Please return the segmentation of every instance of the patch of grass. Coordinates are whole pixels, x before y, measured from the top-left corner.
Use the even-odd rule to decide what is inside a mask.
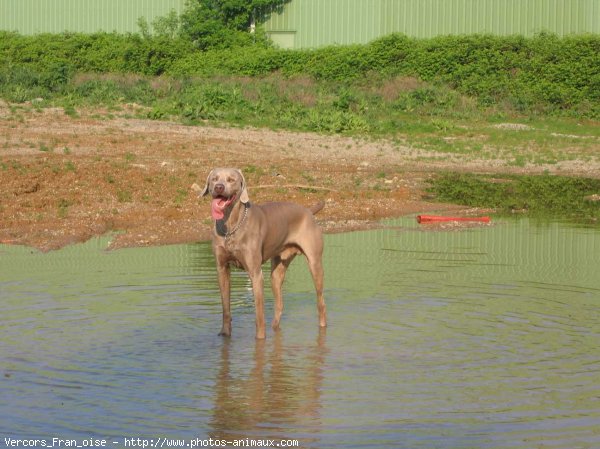
[[[69,207],[73,204],[68,200],[63,198],[59,200],[58,205],[58,217],[63,219],[67,217],[68,215],[68,211]]]
[[[65,115],[67,115],[72,118],[77,118],[80,116],[73,105],[67,105],[64,107],[64,111]]]
[[[498,180],[490,175],[481,175],[457,173],[443,173],[431,179],[427,192],[439,201],[456,203],[475,207],[494,208],[500,213],[524,212],[532,216],[539,217],[557,218],[589,223],[598,223],[600,219],[600,203],[584,200],[586,196],[600,193],[600,179],[582,178],[548,175],[507,175]]]
[[[254,165],[248,165],[244,168],[243,172],[249,174],[254,174],[261,170],[260,168]]]
[[[75,172],[76,170],[76,168],[73,162],[71,161],[67,161],[65,164],[65,170],[68,171]]]
[[[301,175],[301,177],[309,183],[313,183],[315,182],[315,178],[313,176],[306,172],[302,172]]]
[[[121,189],[117,191],[117,200],[121,203],[131,202],[133,197],[132,192],[129,190]]]
[[[525,167],[525,166],[527,162],[526,157],[523,155],[516,155],[514,159],[507,164],[513,166],[518,167]]]
[[[17,171],[22,174],[26,173],[27,172],[27,168],[20,163],[21,162],[15,160],[11,160],[10,163],[11,163],[11,167],[12,169]]]
[[[174,202],[177,206],[181,206],[184,201],[187,197],[188,196],[188,192],[187,190],[182,188],[178,188],[177,191],[174,201]]]

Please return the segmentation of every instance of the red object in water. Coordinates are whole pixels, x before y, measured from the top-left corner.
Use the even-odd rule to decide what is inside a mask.
[[[452,221],[471,222],[482,222],[487,223],[491,220],[489,216],[477,217],[452,217],[444,216],[422,215],[418,215],[417,218],[418,223],[424,224],[425,223],[448,222]]]

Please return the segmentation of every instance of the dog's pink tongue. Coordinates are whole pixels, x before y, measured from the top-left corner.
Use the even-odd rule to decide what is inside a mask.
[[[224,209],[230,204],[231,204],[234,199],[235,198],[231,198],[227,200],[220,198],[214,198],[211,203],[211,213],[214,220],[219,220],[224,218]]]

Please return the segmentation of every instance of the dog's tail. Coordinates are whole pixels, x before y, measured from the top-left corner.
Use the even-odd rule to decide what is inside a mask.
[[[324,208],[325,204],[325,202],[321,201],[320,202],[310,207],[309,209],[312,213],[314,215]]]

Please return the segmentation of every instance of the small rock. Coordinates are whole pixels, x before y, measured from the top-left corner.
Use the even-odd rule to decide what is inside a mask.
[[[500,129],[511,130],[522,131],[533,130],[534,128],[528,125],[516,123],[501,123],[493,126],[495,127],[493,128]]]
[[[583,198],[585,201],[594,202],[600,202],[600,194],[593,194],[591,195],[586,196]]]
[[[358,169],[357,167],[357,171],[361,171],[367,169],[370,165],[370,163],[366,161],[364,161],[360,163]]]
[[[40,187],[40,184],[36,182],[36,183],[28,187],[23,190],[23,193],[33,193],[38,191]]]
[[[551,133],[551,136],[556,137],[562,137],[574,139],[593,139],[596,137],[594,136],[585,136],[570,134],[555,133]]]

